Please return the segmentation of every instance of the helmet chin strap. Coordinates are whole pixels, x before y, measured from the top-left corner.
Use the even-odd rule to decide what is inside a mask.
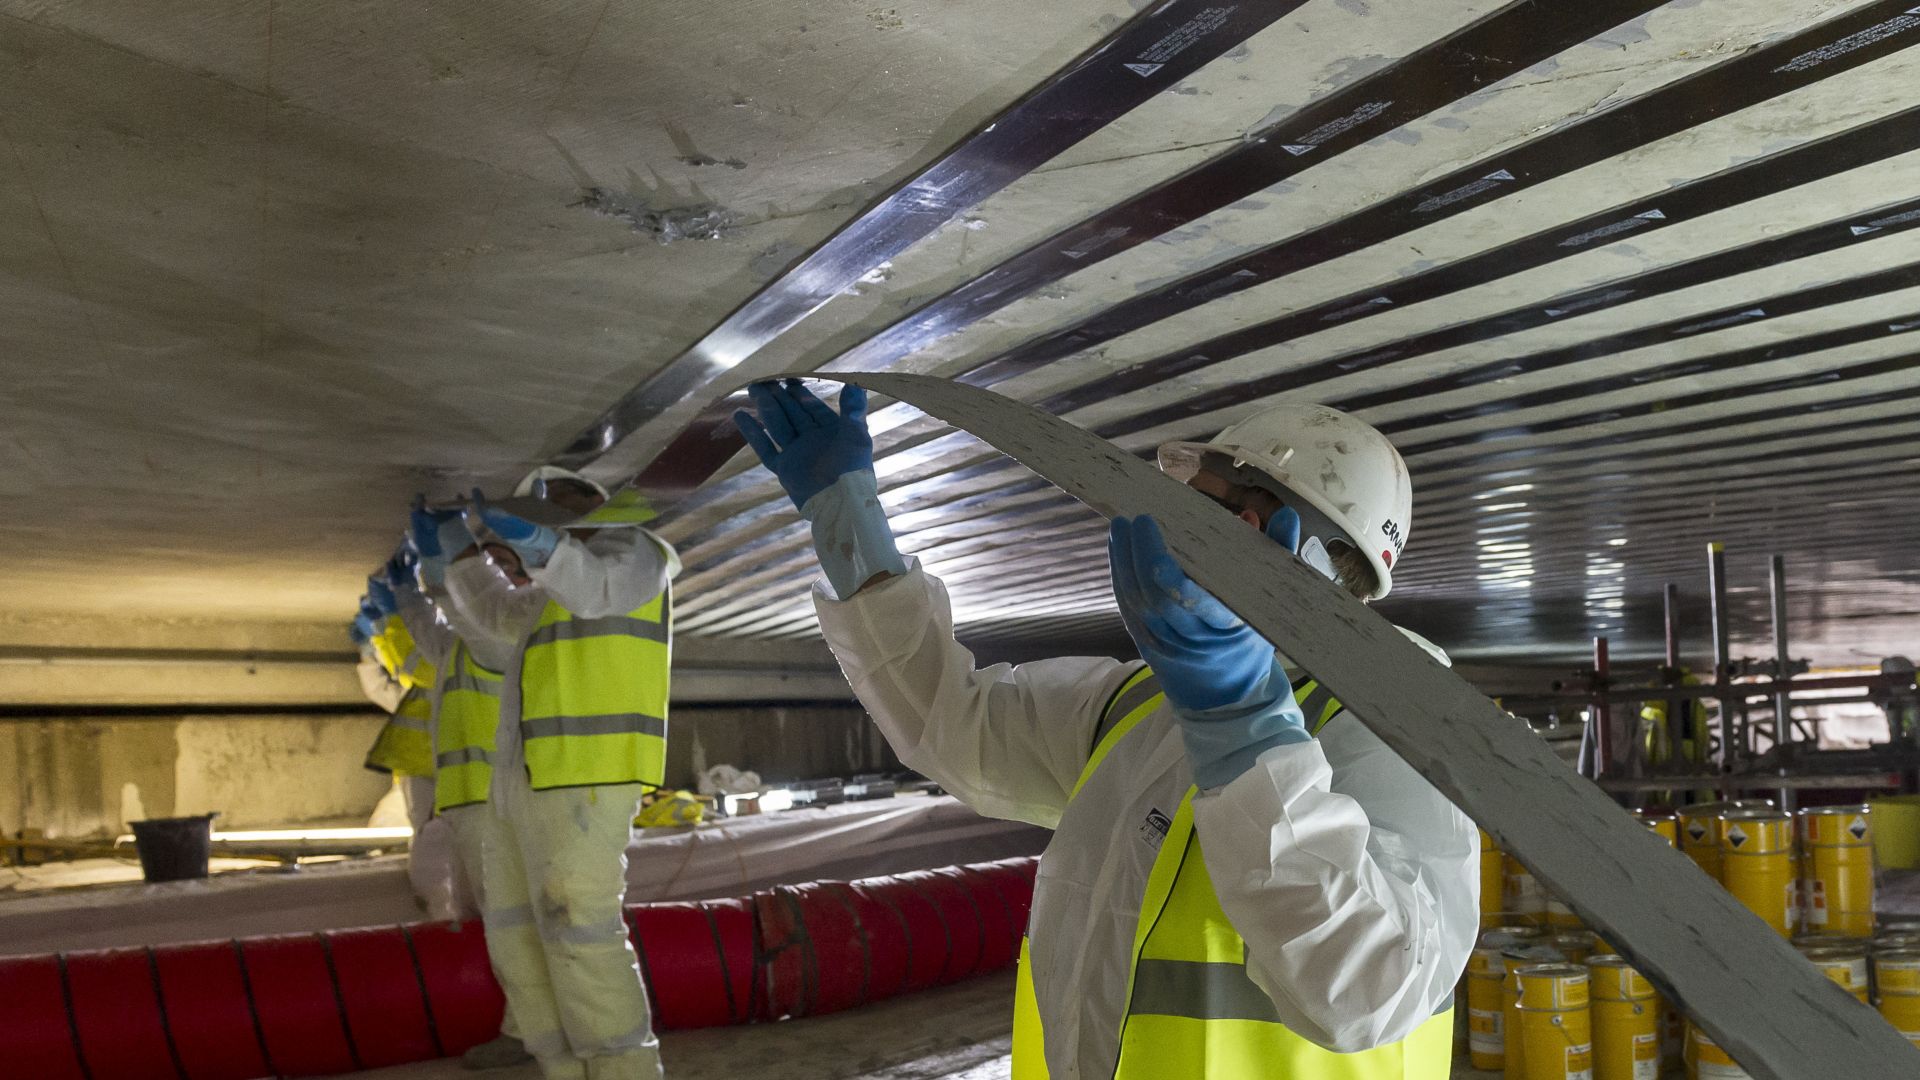
[[[1300,540],[1295,554],[1331,581],[1339,581],[1332,562],[1330,544],[1341,543],[1353,547],[1353,540],[1328,517],[1301,497],[1282,487],[1257,467],[1232,463],[1222,455],[1202,460],[1202,469],[1243,488],[1254,488],[1266,492],[1294,510],[1300,521]]]
[[[1296,555],[1305,562],[1331,581],[1337,580],[1337,574],[1332,564],[1330,553],[1326,545],[1319,536],[1307,536],[1302,539]]]

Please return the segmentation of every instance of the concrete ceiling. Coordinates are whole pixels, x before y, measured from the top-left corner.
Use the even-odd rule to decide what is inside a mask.
[[[269,624],[345,620],[366,572],[392,548],[410,494],[500,483],[566,447],[594,417],[879,197],[1135,15],[1125,0],[891,5],[845,0],[725,4],[276,4],[121,5],[0,1],[0,308],[9,621],[105,614]],[[1920,234],[1870,226],[1876,210],[1916,195],[1916,149],[1618,239],[1120,393],[1101,390],[1200,341],[1432,269],[1920,105],[1920,49],[1906,47],[1458,213],[1063,357],[995,388],[1034,401],[1085,386],[1069,416],[1133,449],[1209,433],[1272,398],[1354,401],[1409,451],[1418,498],[1407,562],[1385,611],[1466,656],[1566,661],[1602,632],[1632,655],[1658,652],[1660,586],[1679,581],[1701,647],[1705,541],[1727,542],[1748,648],[1764,637],[1765,556],[1787,556],[1799,653],[1833,664],[1918,648],[1920,444],[1912,371],[1862,366],[1906,354],[1899,332],[1762,353],[1820,332],[1920,318],[1920,281],[1639,343],[1627,335],[1920,261]],[[714,394],[756,375],[826,365],[912,309],[1081,219],[1243,145],[1247,137],[1508,6],[1495,1],[1314,0],[962,215],[613,449],[602,468],[636,469]],[[1475,162],[1487,162],[1794,34],[1876,7],[1860,0],[1674,0],[1272,186],[1051,284],[902,359],[898,369],[952,374],[1186,274],[1346,217]],[[908,548],[948,575],[970,631],[1003,641],[1112,642],[1099,522],[927,420],[895,415],[882,465]],[[685,632],[805,637],[810,555],[777,490],[738,460],[663,522],[690,564],[681,592]],[[1313,364],[1721,253],[1735,261],[1696,283],[1380,366],[1316,375]],[[1868,225],[1858,242],[1802,257],[1740,251],[1847,217]],[[1299,385],[1155,422],[1155,410],[1296,370]],[[1565,364],[1447,387],[1431,380],[1575,345]]]

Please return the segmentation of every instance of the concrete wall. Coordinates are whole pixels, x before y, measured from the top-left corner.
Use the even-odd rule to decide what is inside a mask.
[[[118,834],[129,819],[218,811],[224,828],[364,820],[389,785],[389,779],[361,768],[361,760],[384,718],[369,715],[241,716],[110,719],[68,718],[0,722],[0,830],[41,829],[51,838]]]
[[[364,821],[390,783],[361,764],[382,720],[373,715],[215,716],[125,719],[81,718],[0,721],[0,833],[35,827],[56,838],[118,834],[132,818],[219,812],[218,825],[229,828]],[[703,769],[722,762],[757,771],[770,781],[816,778],[899,768],[863,711],[853,706],[685,706],[674,709],[667,783],[691,788]]]

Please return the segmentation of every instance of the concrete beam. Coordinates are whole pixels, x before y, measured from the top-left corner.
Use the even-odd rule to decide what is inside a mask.
[[[354,671],[355,654],[345,649],[164,648],[154,644],[153,628],[135,624],[123,628],[118,640],[137,642],[131,645],[0,643],[0,715],[45,715],[35,709],[152,708],[187,710],[212,707],[347,708],[368,706]],[[754,642],[682,637],[675,642],[673,701],[686,703],[851,702],[854,698],[829,650],[820,642]],[[217,645],[238,644],[216,637]]]

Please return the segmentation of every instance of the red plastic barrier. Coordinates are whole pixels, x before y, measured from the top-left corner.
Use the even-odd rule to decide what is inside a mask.
[[[1025,903],[1013,901],[1023,880],[1030,897],[1030,871],[993,863],[850,882],[823,882],[771,888],[755,897],[762,931],[766,1018],[777,1019],[814,1015],[855,1007],[909,990],[950,982],[1012,964],[1025,923]]]
[[[720,1026],[751,1021],[752,969],[754,950],[753,922],[744,900],[636,905],[628,909],[629,927],[649,981],[657,1028],[674,1029]]]
[[[241,941],[243,960],[262,1036],[269,1058],[281,1076],[306,1076],[358,1071],[359,1067],[346,1028],[341,1005],[321,935],[252,938]]]
[[[158,948],[151,953],[159,975],[162,998],[168,1005],[169,1028],[184,1071],[194,1080],[250,1080],[274,1074],[256,1026],[237,942],[220,942]]]
[[[71,1012],[87,1067],[94,1077],[134,1076],[158,1068],[171,1070],[172,1053],[149,956],[145,949],[69,953],[66,957],[66,975],[71,994]]]
[[[248,1080],[258,1077],[329,1075],[460,1053],[497,1035],[505,1002],[488,964],[482,927],[469,924],[377,928],[173,946],[0,959],[0,1074],[46,1080]],[[664,1030],[713,1026],[833,1012],[1011,964],[1024,926],[1036,860],[1022,859],[862,880],[777,887],[749,898],[633,906],[627,920],[654,994],[656,1026]]]
[[[335,932],[327,935],[340,999],[362,1066],[369,1069],[443,1056],[429,1021],[422,979],[403,931],[397,927]]]
[[[419,962],[434,1028],[443,1052],[455,1056],[498,1035],[506,1000],[490,969],[482,925],[477,921],[454,925],[434,923],[404,927]]]
[[[67,1009],[61,974],[62,957],[56,954],[0,959],[0,1001],[6,1004],[0,1011],[0,1059],[21,1075],[49,1080],[86,1080],[77,1056],[75,1036]]]

